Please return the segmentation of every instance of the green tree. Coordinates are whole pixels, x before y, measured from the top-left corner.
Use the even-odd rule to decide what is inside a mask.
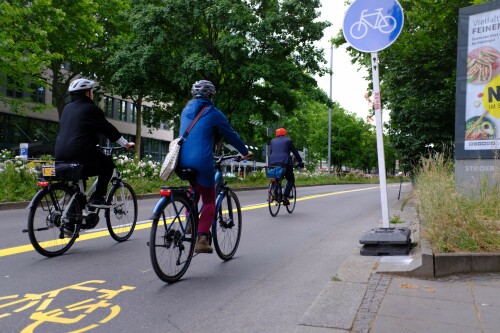
[[[18,89],[29,90],[42,84],[49,87],[53,94],[53,103],[61,116],[69,83],[78,75],[93,76],[100,72],[110,39],[121,31],[120,25],[124,22],[118,18],[129,1],[113,0],[82,0],[78,1],[62,0],[39,0],[31,1],[14,0],[0,3],[2,29],[0,42],[4,47],[0,48],[0,71],[8,76],[8,81]]]
[[[172,120],[177,121],[180,111],[190,97],[189,91],[193,81],[207,79],[215,84],[217,91],[213,101],[226,114],[233,125],[247,140],[252,138],[269,123],[275,122],[281,117],[291,114],[298,104],[294,91],[314,91],[316,84],[313,75],[317,73],[325,73],[327,69],[322,67],[324,50],[315,47],[314,42],[322,38],[324,28],[329,24],[318,20],[319,1],[284,0],[262,1],[211,0],[202,3],[192,0],[162,0],[150,1],[138,0],[146,13],[136,17],[136,25],[141,33],[138,37],[148,44],[158,61],[148,64],[157,69],[163,79],[160,83],[170,95],[168,101],[173,116]]]

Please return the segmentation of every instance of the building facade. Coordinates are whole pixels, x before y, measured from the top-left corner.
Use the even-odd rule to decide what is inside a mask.
[[[41,87],[31,92],[10,89],[0,86],[0,95],[16,100],[29,100],[28,105],[33,105],[33,109],[42,109],[42,111],[27,110],[20,112],[14,112],[10,106],[0,102],[0,150],[6,149],[13,151],[18,151],[21,143],[28,143],[28,158],[35,158],[46,154],[53,155],[55,142],[59,129],[59,116],[56,108],[52,106],[52,94],[50,90]],[[128,141],[135,141],[136,135],[136,124],[137,116],[135,103],[124,99],[103,93],[97,103],[105,113],[107,118],[122,134]],[[152,160],[160,162],[167,153],[169,142],[173,140],[174,132],[165,124],[161,124],[159,129],[150,129],[142,125],[140,159],[150,155]],[[102,138],[101,145],[107,145],[113,144]],[[149,108],[148,104],[142,108]],[[45,107],[40,108],[42,103]]]

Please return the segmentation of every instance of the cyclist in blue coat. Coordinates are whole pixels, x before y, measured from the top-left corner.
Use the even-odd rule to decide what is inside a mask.
[[[210,81],[202,80],[194,83],[191,90],[193,99],[188,102],[181,114],[180,133],[184,133],[194,119],[203,108],[208,107],[191,130],[181,148],[178,166],[182,168],[191,168],[198,171],[196,190],[201,196],[203,207],[199,221],[195,253],[212,253],[213,250],[208,241],[209,232],[215,213],[215,172],[213,148],[215,136],[217,131],[241,154],[243,159],[251,158],[252,154],[246,147],[239,135],[230,125],[227,119],[221,111],[217,109],[211,99],[215,92],[215,87]]]
[[[304,164],[298,151],[290,138],[286,138],[287,132],[285,128],[278,128],[276,131],[276,137],[270,143],[270,151],[269,164],[272,166],[277,166],[286,167],[285,172],[286,185],[284,191],[284,196],[283,205],[289,205],[289,200],[288,200],[292,188],[295,183],[295,179],[293,171],[293,166],[292,159],[290,154],[293,153],[300,167],[304,167]]]

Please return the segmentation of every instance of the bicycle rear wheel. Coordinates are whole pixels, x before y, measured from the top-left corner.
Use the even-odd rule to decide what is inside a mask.
[[[168,283],[172,283],[177,281],[184,275],[188,268],[192,258],[195,244],[198,219],[193,214],[189,214],[190,201],[185,196],[178,196],[168,202],[163,209],[160,217],[153,220],[150,236],[149,248],[151,261],[155,272],[160,279]],[[190,234],[185,233],[189,224],[191,228]]]
[[[228,190],[226,193],[216,214],[214,222],[212,225],[212,232],[214,245],[216,252],[221,259],[225,261],[230,260],[236,252],[241,238],[242,216],[240,203],[237,196],[232,190]]]
[[[294,185],[291,190],[290,194],[294,197],[289,199],[290,204],[285,206],[289,214],[290,212],[290,215],[294,211],[296,203],[296,189],[295,185]]]
[[[270,182],[268,190],[268,205],[271,216],[275,217],[278,213],[280,209],[281,204],[279,199],[281,190],[279,185],[275,182]]]
[[[137,220],[137,211],[138,213],[137,198],[135,192],[129,184],[122,182],[117,182],[112,187],[107,198],[107,202],[112,204],[110,208],[105,210],[105,216],[108,230],[112,238],[117,241],[120,242],[126,241],[132,234],[135,228]]]
[[[72,203],[67,212],[72,218],[63,218],[64,211],[68,206],[71,198],[74,193],[72,189],[64,185],[52,185],[48,188],[44,188],[37,193],[34,198],[31,205],[28,220],[28,233],[30,241],[36,251],[42,255],[48,257],[52,257],[60,255],[66,252],[74,243],[78,236],[82,219],[76,216],[81,215],[81,209],[76,199]]]

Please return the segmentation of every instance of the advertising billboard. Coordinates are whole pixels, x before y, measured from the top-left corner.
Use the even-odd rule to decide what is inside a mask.
[[[493,158],[498,155],[498,149],[500,149],[500,1],[495,1],[484,4],[460,9],[459,16],[457,62],[456,118],[455,137],[455,143],[456,159],[462,159]]]

